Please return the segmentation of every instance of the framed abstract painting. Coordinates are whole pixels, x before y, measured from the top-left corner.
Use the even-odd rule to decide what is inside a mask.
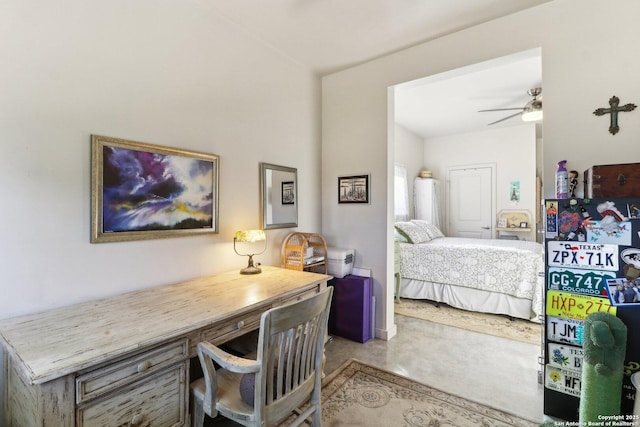
[[[140,240],[218,233],[218,203],[219,157],[215,155],[96,135],[92,135],[91,184],[91,208],[92,216],[91,243]]]

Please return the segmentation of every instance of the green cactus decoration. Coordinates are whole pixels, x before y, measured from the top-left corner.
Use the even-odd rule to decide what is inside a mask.
[[[583,361],[579,413],[579,422],[585,425],[589,422],[601,421],[603,415],[620,415],[620,410],[624,360],[626,350],[627,332],[627,327],[620,319],[613,315],[605,312],[598,312],[588,315],[584,321]]]

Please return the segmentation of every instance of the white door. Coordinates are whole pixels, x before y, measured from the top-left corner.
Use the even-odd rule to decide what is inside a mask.
[[[493,235],[493,220],[495,216],[494,209],[493,192],[495,172],[493,165],[479,166],[460,168],[451,168],[448,172],[449,181],[448,196],[448,216],[449,220],[448,235],[454,237],[464,237],[490,239]]]

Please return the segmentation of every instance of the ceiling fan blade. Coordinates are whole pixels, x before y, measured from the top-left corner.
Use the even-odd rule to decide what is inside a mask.
[[[477,112],[487,112],[500,111],[519,110],[524,110],[523,106],[519,108],[510,108],[492,109],[480,110]]]
[[[488,124],[488,126],[499,123],[514,117],[522,114],[519,112],[508,116],[501,119]]]

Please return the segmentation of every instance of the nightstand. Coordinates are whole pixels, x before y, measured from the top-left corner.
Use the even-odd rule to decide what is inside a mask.
[[[399,241],[394,241],[394,271],[395,293],[395,302],[400,304],[400,298],[399,294],[400,290],[401,274],[401,261],[399,245]]]
[[[530,220],[530,215],[527,211],[501,210],[498,214],[498,225],[496,229],[498,239],[510,239],[518,240],[519,238],[515,235],[502,235],[500,234],[506,232],[509,233],[531,233]]]

